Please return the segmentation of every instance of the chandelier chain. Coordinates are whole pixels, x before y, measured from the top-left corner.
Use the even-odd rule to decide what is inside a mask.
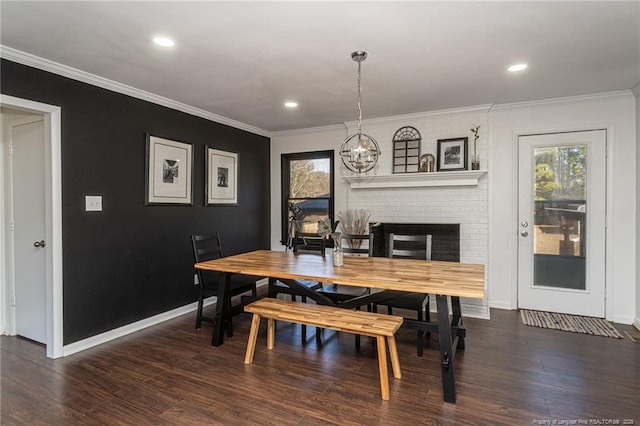
[[[357,101],[357,132],[359,136],[362,134],[361,125],[362,119],[361,96],[361,62],[363,61],[358,61],[358,73],[357,84],[358,88]]]

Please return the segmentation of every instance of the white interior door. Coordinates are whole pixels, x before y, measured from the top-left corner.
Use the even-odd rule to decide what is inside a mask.
[[[605,262],[606,176],[606,131],[591,131],[525,136],[519,137],[519,202],[518,307],[537,310],[598,317],[605,317]]]
[[[44,155],[44,120],[40,117],[37,121],[10,125],[12,151],[11,160],[11,176],[13,216],[14,289],[15,328],[16,334],[46,344],[46,289],[45,192]]]

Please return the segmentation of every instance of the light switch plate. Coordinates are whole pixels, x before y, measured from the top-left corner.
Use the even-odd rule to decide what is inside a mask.
[[[85,206],[86,204],[85,210],[88,211],[102,211],[102,196],[86,196],[85,199]]]

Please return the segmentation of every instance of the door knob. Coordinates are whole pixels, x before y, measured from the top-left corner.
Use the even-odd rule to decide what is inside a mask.
[[[522,221],[521,224],[522,227],[526,227],[528,226],[528,222],[526,221]]]
[[[526,231],[521,231],[521,235],[522,237],[526,237],[528,236],[528,232]]]
[[[45,241],[43,240],[39,241],[37,241],[33,243],[34,247],[38,248],[39,247],[44,248],[45,246]]]

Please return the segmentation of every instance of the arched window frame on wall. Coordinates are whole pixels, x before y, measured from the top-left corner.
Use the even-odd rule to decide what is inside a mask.
[[[419,166],[421,138],[420,132],[415,127],[409,126],[404,126],[396,131],[393,138],[393,160],[392,171],[394,174],[401,173],[415,173],[420,171]]]

